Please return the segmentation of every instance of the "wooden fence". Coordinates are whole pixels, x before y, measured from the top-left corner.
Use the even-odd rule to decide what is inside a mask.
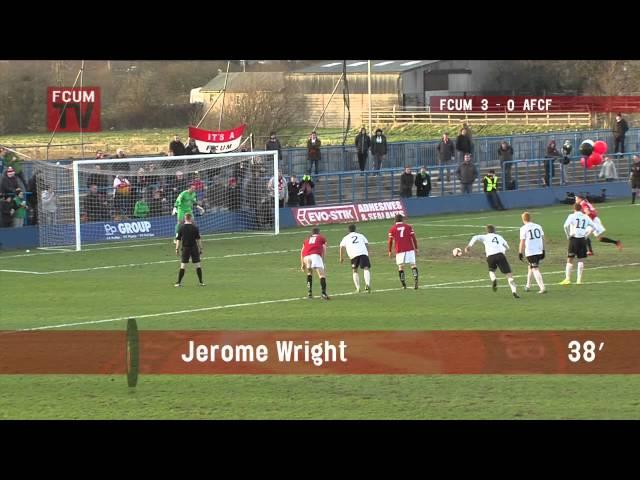
[[[591,112],[531,112],[519,113],[513,112],[487,113],[448,113],[408,110],[395,108],[391,109],[372,109],[372,121],[376,124],[415,123],[432,124],[459,124],[466,120],[476,125],[506,124],[511,125],[564,125],[591,126],[592,122]]]

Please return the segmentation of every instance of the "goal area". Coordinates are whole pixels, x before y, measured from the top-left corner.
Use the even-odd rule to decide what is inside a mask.
[[[39,242],[41,247],[71,248],[80,251],[85,245],[108,242],[117,242],[155,238],[170,238],[175,236],[177,217],[173,212],[176,198],[191,186],[196,191],[198,208],[193,208],[194,221],[202,234],[241,232],[279,234],[279,201],[277,191],[278,151],[258,151],[220,154],[96,159],[75,161],[68,165],[42,161],[34,162],[38,198]],[[276,173],[276,192],[270,191],[269,186]]]

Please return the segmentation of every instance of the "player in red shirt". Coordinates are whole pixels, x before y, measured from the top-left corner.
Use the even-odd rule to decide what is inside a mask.
[[[312,235],[304,241],[300,254],[301,270],[307,274],[307,278],[308,298],[313,298],[312,291],[313,270],[315,269],[320,280],[322,291],[322,299],[327,300],[331,299],[326,292],[326,278],[323,261],[326,251],[326,238],[320,234],[320,230],[317,226],[312,229]]]
[[[418,275],[418,271],[416,263],[416,256],[418,249],[418,243],[412,226],[403,222],[404,218],[400,213],[395,218],[396,223],[390,229],[388,233],[388,254],[390,258],[392,254],[392,249],[394,241],[396,245],[396,263],[398,266],[400,280],[404,289],[406,289],[405,273],[402,265],[406,263],[411,264],[412,272],[414,279],[414,288],[418,289],[419,282]]]
[[[586,215],[600,228],[600,234],[595,237],[601,242],[615,244],[620,251],[622,247],[620,240],[615,240],[602,236],[602,232],[606,231],[599,218],[596,210],[593,206],[584,196],[576,195],[575,200],[576,204],[579,204],[582,209],[582,212]],[[593,255],[593,252],[590,239],[587,237],[587,243],[588,255]]]

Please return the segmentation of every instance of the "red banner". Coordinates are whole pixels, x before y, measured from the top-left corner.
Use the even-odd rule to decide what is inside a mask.
[[[640,331],[140,331],[139,336],[139,357],[138,370],[140,374],[291,374],[306,375],[341,374],[640,374]],[[125,331],[64,331],[8,332],[0,332],[0,374],[123,374],[127,372]]]
[[[303,226],[337,223],[351,223],[374,220],[387,219],[393,219],[396,214],[406,215],[403,203],[399,200],[391,201],[362,203],[323,207],[293,208],[293,215],[298,225]]]
[[[242,125],[233,129],[225,131],[210,131],[194,127],[189,127],[189,137],[195,140],[200,152],[205,153],[221,153],[235,151],[240,145],[243,133],[246,125]]]
[[[535,113],[592,112],[620,112],[625,113],[640,112],[640,96],[544,96],[540,97],[530,96],[470,96],[466,97],[456,96],[431,96],[430,101],[431,112],[440,113],[470,112],[477,113]]]
[[[67,132],[101,132],[100,112],[101,104],[100,87],[92,87],[74,88],[70,87],[48,87],[47,94],[47,125],[48,131]]]

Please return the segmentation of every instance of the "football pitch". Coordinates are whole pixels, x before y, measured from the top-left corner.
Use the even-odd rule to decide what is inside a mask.
[[[314,299],[306,300],[306,277],[300,270],[300,247],[311,228],[286,229],[278,237],[243,233],[204,236],[203,267],[205,287],[199,287],[193,266],[188,266],[182,288],[174,288],[179,264],[170,238],[86,246],[82,253],[51,250],[7,251],[0,254],[0,273],[4,286],[0,309],[0,331],[29,329],[66,330],[125,329],[126,318],[137,318],[139,330],[631,330],[639,328],[640,317],[635,300],[640,283],[640,208],[626,199],[595,205],[609,237],[623,241],[624,249],[594,241],[595,255],[585,260],[584,285],[558,286],[564,275],[567,243],[562,226],[572,207],[567,205],[531,209],[532,220],[544,228],[547,254],[541,268],[549,294],[539,296],[534,280],[531,292],[525,293],[526,266],[517,259],[521,210],[407,218],[415,229],[419,244],[420,289],[401,289],[394,259],[387,257],[387,232],[393,220],[361,223],[356,228],[369,239],[373,293],[355,293],[349,264],[338,262],[338,244],[347,231],[347,225],[320,226],[329,246],[326,260],[329,301],[321,301],[319,280],[314,276]],[[640,418],[640,375],[623,375],[141,375],[136,389],[128,389],[123,376],[91,375],[0,375],[0,418],[9,419],[605,419]],[[484,225],[491,222],[512,248],[507,253],[521,298],[514,300],[504,277],[498,272],[498,292],[492,292],[482,244],[476,244],[470,254],[455,259],[450,252],[455,247],[463,248],[474,234],[484,233]],[[407,283],[413,283],[407,268]]]

